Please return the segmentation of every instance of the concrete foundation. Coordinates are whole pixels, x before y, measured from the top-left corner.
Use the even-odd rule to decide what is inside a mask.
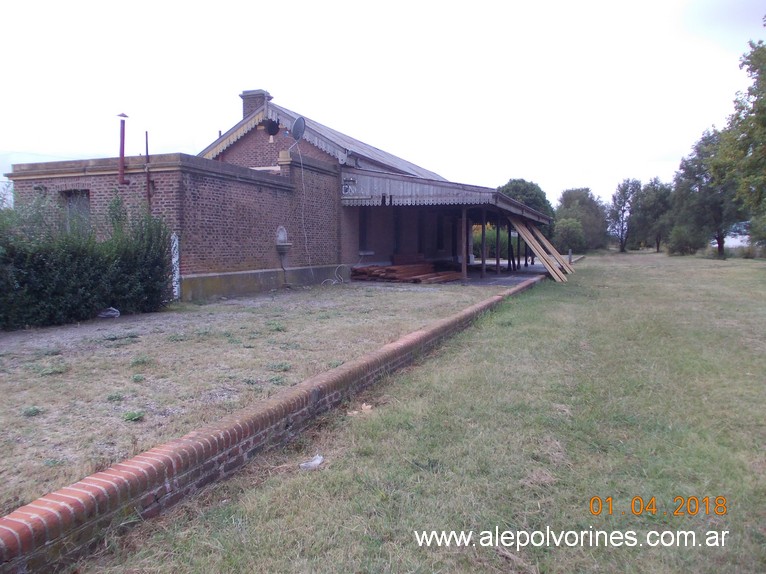
[[[181,301],[203,301],[221,297],[232,297],[245,296],[276,289],[306,285],[319,284],[325,281],[349,281],[351,268],[347,265],[331,265],[310,267],[279,269],[253,270],[237,272],[187,275],[181,277]]]

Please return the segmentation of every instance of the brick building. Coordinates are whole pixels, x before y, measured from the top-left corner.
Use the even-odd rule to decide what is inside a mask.
[[[38,194],[51,194],[66,204],[86,210],[94,218],[103,214],[116,193],[129,205],[149,205],[153,214],[162,216],[174,234],[177,250],[178,296],[185,300],[239,295],[289,284],[317,283],[335,277],[348,278],[351,266],[422,259],[462,264],[464,273],[472,222],[490,221],[502,226],[550,223],[548,217],[489,188],[452,183],[436,174],[338,132],[273,103],[268,91],[243,91],[243,119],[196,156],[173,154],[13,165],[9,178],[13,181],[17,201],[23,202]]]

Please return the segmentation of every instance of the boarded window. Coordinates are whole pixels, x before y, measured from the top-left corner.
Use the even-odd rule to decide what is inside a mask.
[[[88,190],[67,190],[61,192],[62,200],[65,208],[66,224],[67,231],[71,231],[76,226],[88,227],[90,222],[90,203]]]

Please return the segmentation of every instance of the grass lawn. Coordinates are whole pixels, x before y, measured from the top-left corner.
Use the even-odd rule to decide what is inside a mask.
[[[409,370],[395,376],[343,410],[324,417],[297,442],[258,459],[232,480],[213,486],[161,518],[142,524],[123,537],[109,536],[100,555],[78,565],[81,572],[647,572],[766,572],[766,331],[766,265],[763,261],[672,258],[651,253],[589,257],[564,286],[548,282],[510,301]],[[478,536],[497,531],[564,531],[617,533],[636,545],[505,546]],[[473,531],[475,546],[419,547],[415,531]],[[300,471],[297,464],[319,452],[327,458],[318,471]],[[649,547],[646,534],[661,531],[667,547]],[[699,546],[685,547],[679,531],[693,532]],[[718,534],[718,546],[706,547],[707,533]]]
[[[186,433],[239,408],[243,408],[286,386],[355,358],[401,336],[502,290],[455,284],[439,286],[348,284],[282,291],[250,298],[239,298],[206,305],[174,305],[166,312],[91,321],[80,325],[0,333],[0,453],[0,515],[117,462]]]

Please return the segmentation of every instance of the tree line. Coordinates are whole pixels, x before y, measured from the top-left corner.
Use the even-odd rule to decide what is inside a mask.
[[[497,190],[555,218],[554,223],[546,232],[560,251],[582,252],[606,247],[609,241],[614,241],[621,251],[649,246],[659,252],[663,246],[672,254],[691,254],[714,241],[718,257],[724,257],[725,239],[734,234],[749,233],[752,244],[766,244],[766,44],[750,41],[749,52],[742,57],[740,67],[746,70],[752,83],[746,92],[738,94],[734,102],[734,110],[723,129],[710,128],[703,133],[688,156],[683,158],[672,182],[662,182],[658,177],[644,183],[636,179],[626,179],[619,183],[609,202],[603,202],[587,188],[570,189],[563,192],[555,211],[538,184],[514,178]]]

